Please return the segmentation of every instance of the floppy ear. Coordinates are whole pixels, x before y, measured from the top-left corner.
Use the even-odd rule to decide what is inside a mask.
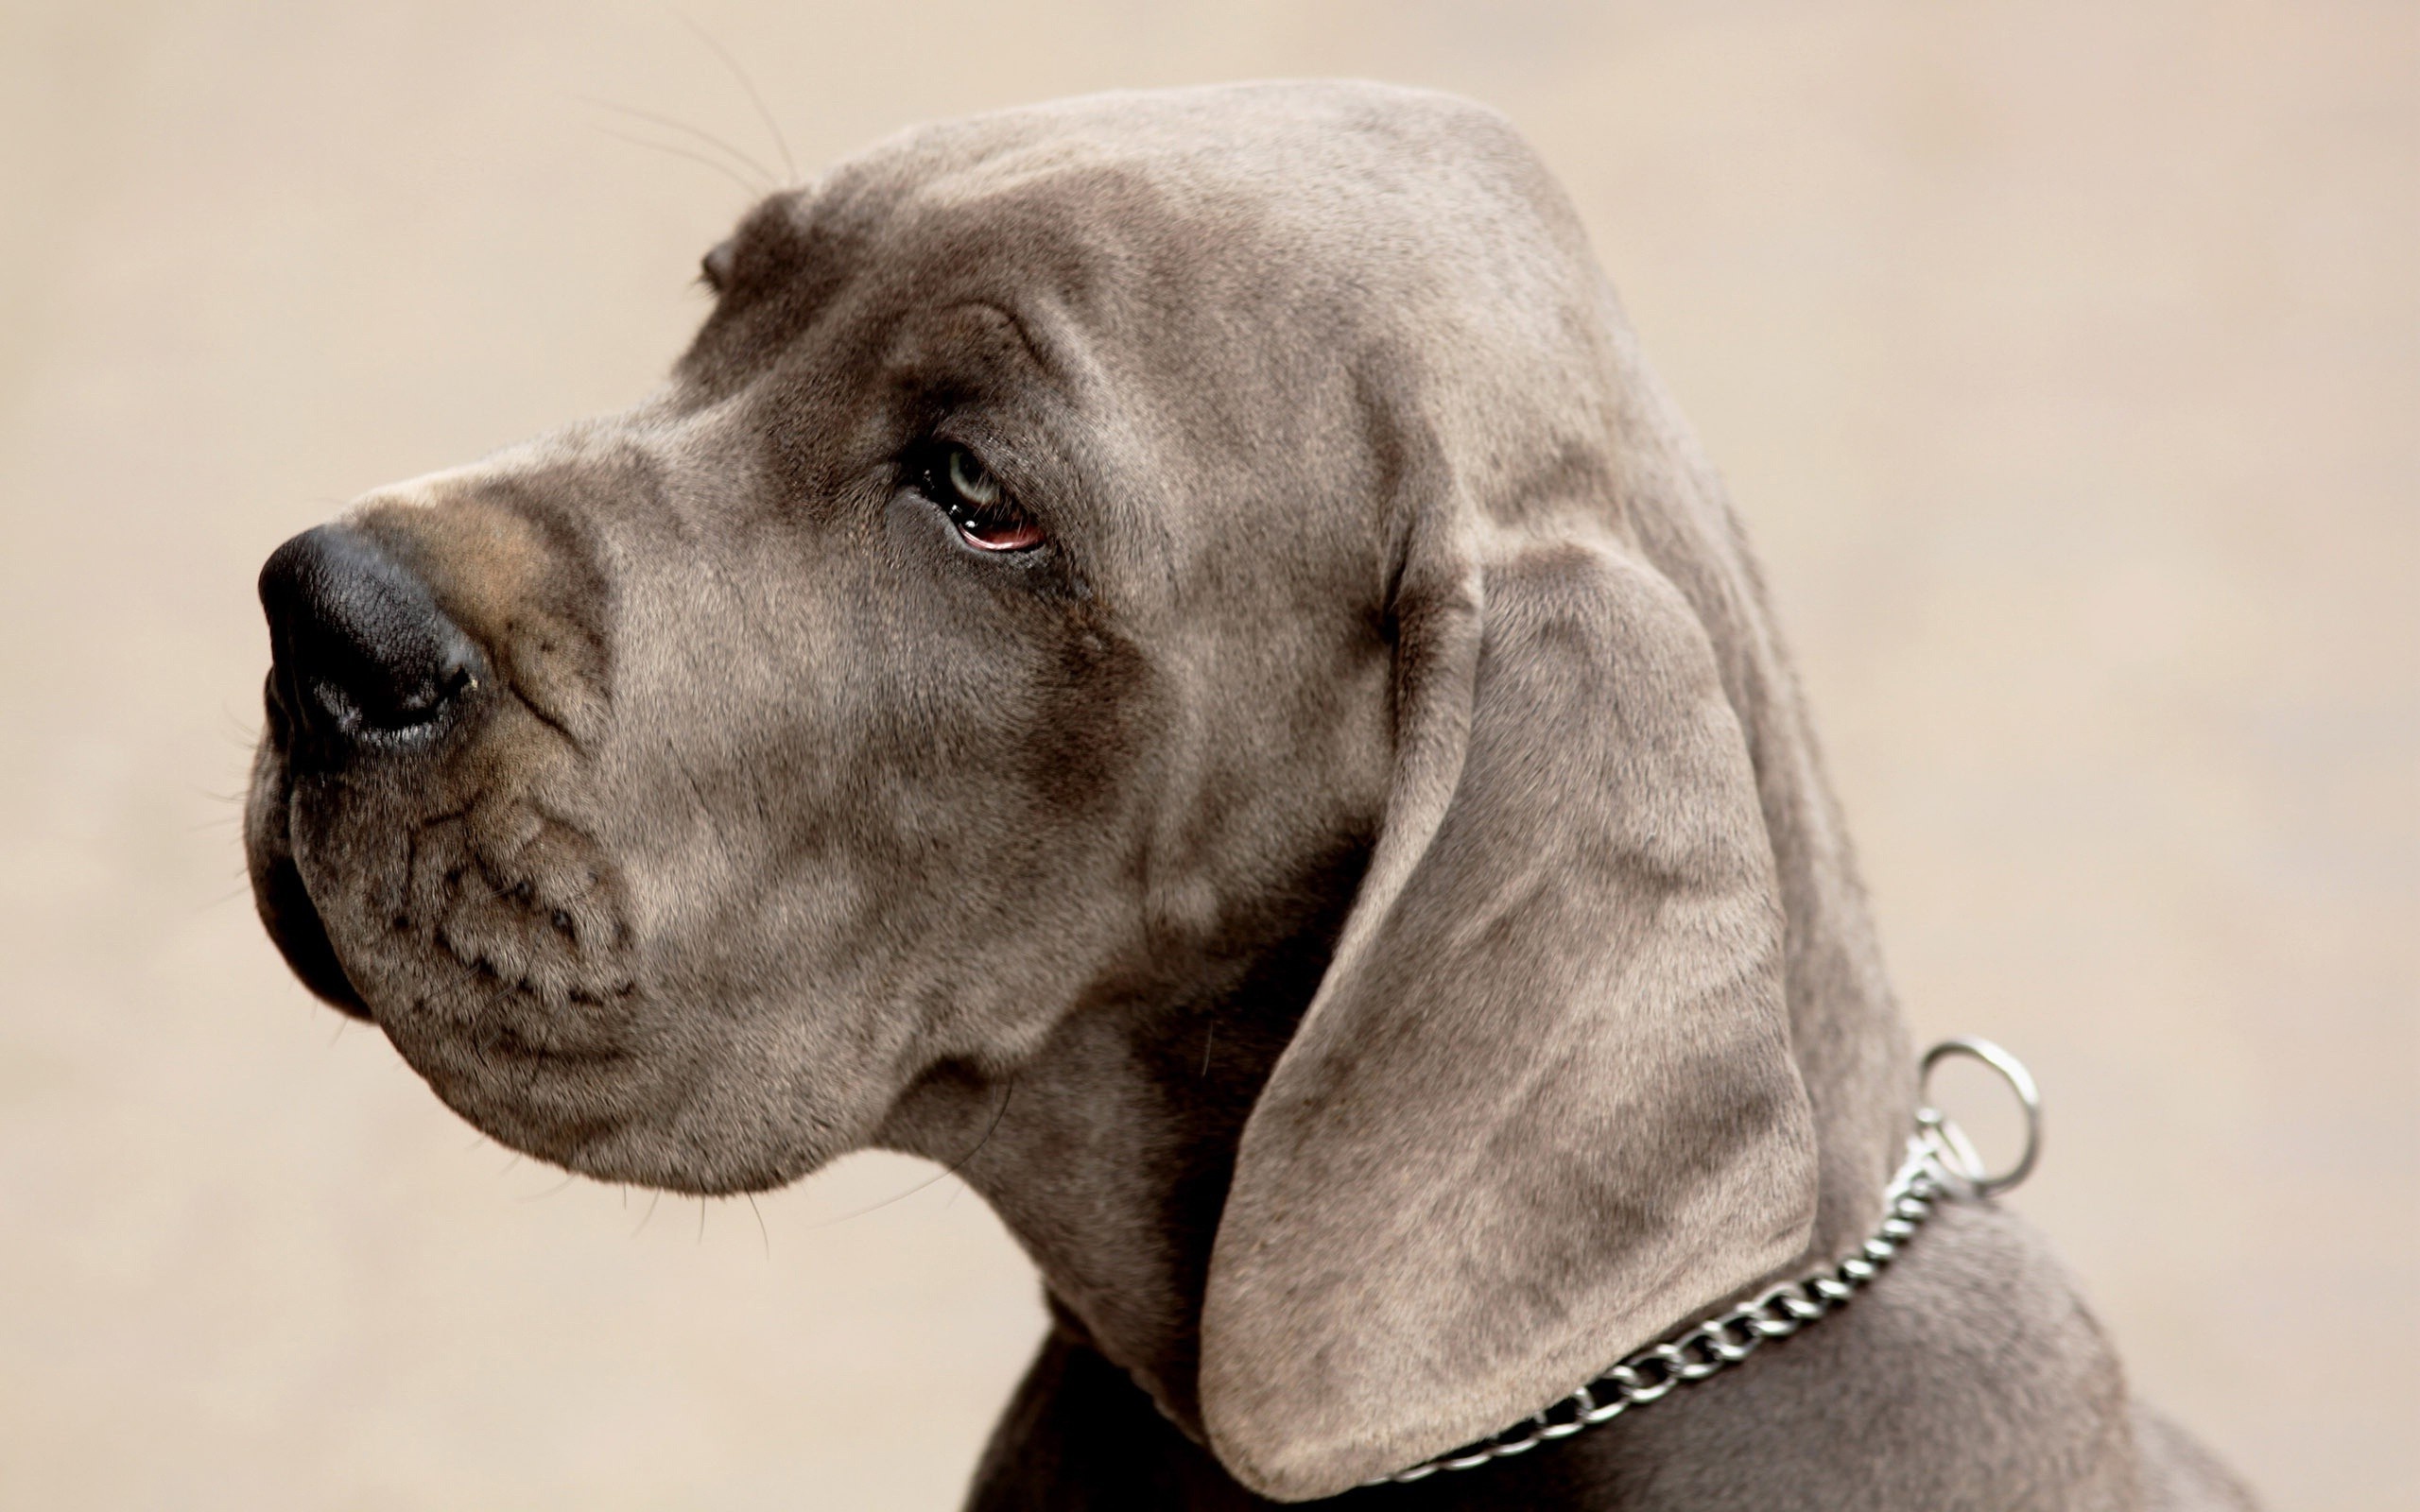
[[[1478,546],[1398,594],[1398,765],[1382,833],[1326,978],[1248,1121],[1210,1271],[1202,1326],[1201,1408],[1212,1447],[1232,1474],[1260,1493],[1287,1502],[1326,1496],[1518,1423],[1706,1306],[1796,1258],[1809,1240],[1818,1186],[1809,1103],[1790,1056],[1774,865],[1748,753],[1704,631],[1676,589],[1607,535]]]

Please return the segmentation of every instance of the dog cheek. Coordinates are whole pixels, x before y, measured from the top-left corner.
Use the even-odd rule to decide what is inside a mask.
[[[1149,658],[1129,640],[1087,627],[1069,636],[1037,687],[1034,720],[1020,743],[1020,776],[1037,803],[1056,816],[1091,819],[1115,805],[1161,725],[1157,679]]]

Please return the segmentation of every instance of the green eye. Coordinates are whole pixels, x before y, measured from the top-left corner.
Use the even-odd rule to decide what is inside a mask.
[[[923,468],[922,491],[946,515],[965,543],[986,552],[1018,552],[1042,545],[1046,535],[1008,496],[999,482],[968,448],[953,443],[941,446]]]
[[[945,465],[948,485],[959,497],[979,507],[998,503],[1000,487],[973,455],[962,447],[952,446],[948,451]]]

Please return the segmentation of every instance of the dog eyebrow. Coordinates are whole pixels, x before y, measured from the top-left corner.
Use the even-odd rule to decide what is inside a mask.
[[[966,301],[955,307],[997,315],[1006,323],[1036,368],[1055,381],[1063,381],[1065,375],[1064,369],[1052,346],[1037,335],[1028,318],[1011,302],[978,298]]]
[[[1020,308],[1015,301],[985,293],[950,295],[911,308],[891,321],[882,366],[919,387],[950,391],[985,390],[1012,375],[1021,386],[1037,381],[1061,403],[1072,399],[1081,363],[1045,323]],[[977,324],[981,332],[971,344],[964,336]],[[960,333],[957,339],[942,339],[942,332]]]

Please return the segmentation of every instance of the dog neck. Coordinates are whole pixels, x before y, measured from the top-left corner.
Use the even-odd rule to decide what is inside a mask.
[[[1057,1325],[1125,1371],[1190,1438],[1203,1441],[1198,1393],[1200,1326],[1210,1260],[1246,1120],[1320,984],[1352,889],[1342,886],[1333,908],[1236,965],[1219,967],[1206,952],[1168,952],[1184,968],[1184,988],[1161,975],[1104,986],[1071,1010],[1014,1070],[991,1072],[956,1060],[932,1069],[902,1095],[873,1143],[943,1163],[986,1198],[1040,1270]],[[1852,1246],[1879,1215],[1879,1185],[1899,1152],[1913,1107],[1912,1070],[1830,806],[1820,798],[1769,804],[1785,890],[1791,895],[1789,981],[1796,1055],[1815,1097],[1823,1159],[1818,1219],[1807,1248],[1782,1270],[1791,1272]]]
[[[1200,1325],[1210,1261],[1246,1120],[1319,987],[1359,873],[1348,864],[1310,891],[1332,901],[1317,914],[1186,948],[1157,941],[1151,966],[1098,985],[1010,1071],[946,1062],[904,1093],[874,1142],[947,1164],[987,1198],[1040,1269],[1060,1322],[1143,1386],[1171,1420],[1199,1442]],[[1726,667],[1756,765],[1786,916],[1785,971],[1794,1057],[1813,1104],[1819,1157],[1818,1212],[1806,1247],[1764,1280],[1777,1280],[1853,1247],[1880,1217],[1880,1188],[1897,1161],[1916,1105],[1914,1069],[1836,810],[1825,788],[1797,696],[1776,649]],[[1680,573],[1706,613],[1740,615],[1724,643],[1742,644],[1769,631],[1754,597],[1725,599]]]
[[[1126,1371],[1190,1437],[1202,1438],[1196,1386],[1201,1311],[1211,1253],[1245,1121],[1319,984],[1342,906],[1242,968],[1206,967],[1194,980],[1217,985],[1173,994],[1108,990],[1075,1008],[1014,1073],[988,1075],[958,1063],[934,1070],[905,1095],[885,1126],[881,1143],[948,1164],[989,1201],[1040,1269],[1059,1324]]]

